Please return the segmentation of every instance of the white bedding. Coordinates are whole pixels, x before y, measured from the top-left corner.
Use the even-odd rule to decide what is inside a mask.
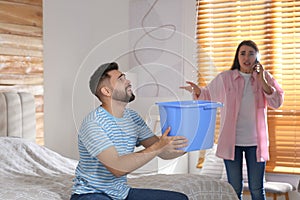
[[[20,138],[0,137],[0,148],[1,146],[0,155],[0,179],[2,182],[0,192],[0,199],[10,200],[21,199],[26,199],[30,200],[37,199],[42,200],[69,199],[70,191],[70,187],[73,185],[71,181],[73,177],[75,167],[77,163],[76,161],[66,158],[46,148],[29,141]]]
[[[72,182],[77,161],[66,158],[46,148],[24,139],[7,137],[0,137],[0,179],[2,182],[0,189],[0,199],[11,200],[21,199],[24,200],[65,200],[70,198]],[[191,200],[201,199],[210,200],[232,200],[237,198],[233,189],[228,183],[200,175],[185,174],[177,175],[164,175],[160,174],[129,179],[129,184],[135,187],[152,188],[175,190],[183,192],[188,195]]]
[[[158,175],[145,176],[127,180],[131,186],[138,187],[151,188],[171,190],[182,192],[189,196],[189,200],[236,200],[237,196],[231,186],[226,182],[220,181],[216,179],[213,179],[207,176],[198,175],[192,174],[178,174],[174,175],[156,174]]]

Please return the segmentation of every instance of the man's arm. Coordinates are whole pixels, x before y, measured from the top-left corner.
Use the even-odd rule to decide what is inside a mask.
[[[161,152],[158,156],[163,159],[168,160],[168,159],[172,159],[176,158],[185,154],[187,152],[179,151],[181,152],[175,151],[173,150],[175,149],[168,149],[168,150]],[[174,146],[178,146],[174,148],[176,149],[181,148],[186,146],[186,143],[187,141],[185,137],[175,137],[173,141],[172,142]],[[159,137],[155,135],[141,142],[142,145],[146,148],[150,146],[159,140]]]
[[[182,155],[185,153],[181,150],[177,149],[180,148],[185,147],[187,142],[185,138],[180,136],[173,136],[171,137],[166,135],[169,133],[170,129],[167,129],[163,135],[159,139],[156,135],[141,142],[142,145],[146,147],[146,148],[138,152],[134,152],[129,154],[123,155],[120,156],[114,146],[108,148],[99,154],[97,157],[101,163],[105,165],[107,169],[117,177],[119,177],[129,173],[141,167],[151,160],[156,156],[160,156],[168,153],[167,152],[178,155]],[[178,143],[178,140],[181,141],[181,144]]]

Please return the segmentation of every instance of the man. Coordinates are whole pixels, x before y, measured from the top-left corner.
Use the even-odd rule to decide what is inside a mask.
[[[90,78],[90,90],[99,100],[102,104],[93,111],[88,114],[83,121],[78,134],[78,144],[80,159],[76,170],[71,200],[95,199],[108,200],[115,199],[138,200],[163,200],[167,199],[178,200],[184,200],[188,199],[186,195],[176,192],[160,190],[130,188],[127,184],[127,180],[126,175],[142,166],[157,156],[166,159],[173,159],[186,153],[178,149],[187,146],[187,139],[181,136],[168,136],[170,128],[166,130],[160,138],[153,134],[144,121],[135,111],[126,107],[129,102],[133,101],[135,97],[131,89],[131,85],[130,81],[126,79],[125,74],[119,71],[118,64],[113,62],[104,64],[99,67]],[[142,145],[146,148],[138,152],[134,152],[134,146]]]

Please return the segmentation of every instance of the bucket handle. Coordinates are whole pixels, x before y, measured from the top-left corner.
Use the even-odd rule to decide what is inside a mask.
[[[212,103],[214,104],[209,104],[204,106],[203,109],[206,110],[211,109],[215,109],[221,107],[223,107],[223,104],[221,103]]]

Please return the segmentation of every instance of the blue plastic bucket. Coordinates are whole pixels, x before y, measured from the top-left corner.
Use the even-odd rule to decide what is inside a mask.
[[[183,149],[188,152],[197,150],[206,149],[212,148],[214,141],[214,136],[216,120],[216,112],[218,107],[222,107],[223,103],[200,100],[196,101],[182,101],[164,102],[160,102],[156,103],[159,107],[160,121],[162,132],[163,133],[168,127],[172,127],[169,133],[170,136],[178,136],[176,135],[185,136],[188,140],[188,146]]]

